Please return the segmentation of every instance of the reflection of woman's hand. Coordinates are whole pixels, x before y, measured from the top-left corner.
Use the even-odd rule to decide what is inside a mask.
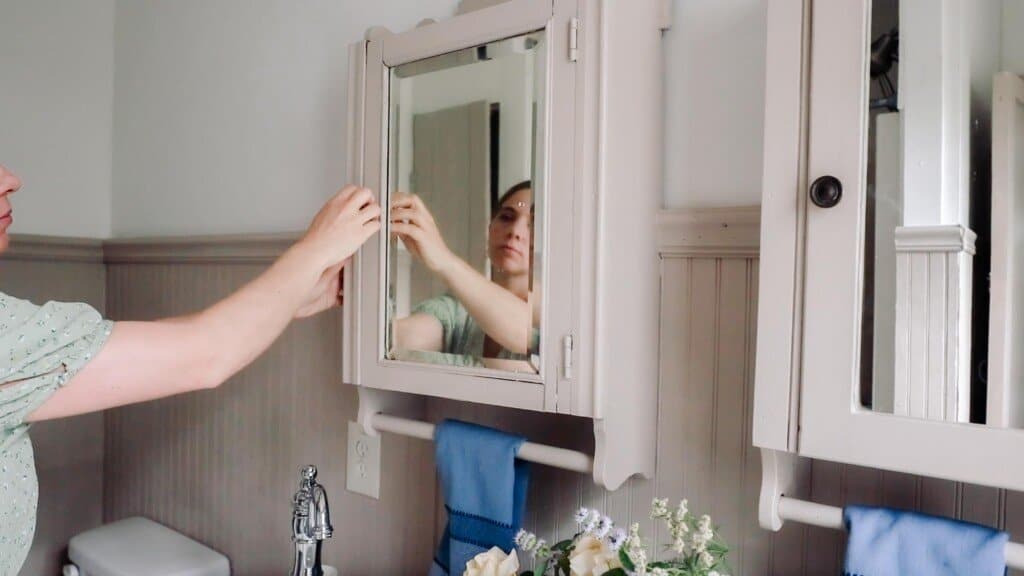
[[[433,217],[420,198],[413,194],[396,192],[392,198],[390,218],[391,231],[400,238],[412,254],[419,258],[433,272],[438,273],[449,267],[455,258],[445,243]]]

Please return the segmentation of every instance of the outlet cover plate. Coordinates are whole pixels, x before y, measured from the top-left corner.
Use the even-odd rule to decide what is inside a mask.
[[[365,434],[358,423],[349,420],[348,427],[346,481],[347,490],[379,500],[380,484],[381,452],[381,438]]]

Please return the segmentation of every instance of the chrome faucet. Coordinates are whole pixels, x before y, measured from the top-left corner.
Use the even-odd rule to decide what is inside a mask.
[[[293,497],[292,538],[295,545],[295,555],[292,576],[324,576],[321,561],[321,542],[333,535],[326,493],[323,487],[316,481],[317,471],[316,466],[308,465],[302,469],[299,489]]]

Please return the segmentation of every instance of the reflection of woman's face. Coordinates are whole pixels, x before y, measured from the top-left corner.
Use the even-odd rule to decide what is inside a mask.
[[[529,273],[530,263],[530,250],[533,221],[532,190],[523,189],[507,197],[489,225],[488,254],[493,266],[504,273],[511,276]]]

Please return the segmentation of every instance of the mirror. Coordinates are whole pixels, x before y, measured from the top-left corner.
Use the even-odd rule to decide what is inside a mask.
[[[483,368],[521,374],[538,374],[540,367],[540,262],[543,255],[543,236],[533,223],[540,222],[543,188],[539,179],[539,118],[543,118],[545,34],[539,31],[393,67],[389,73],[387,195],[383,201],[388,225],[384,359],[453,367]]]
[[[977,0],[949,3],[873,0],[870,37],[866,43],[870,54],[866,172],[860,399],[860,408],[910,417],[1017,428],[1024,427],[1024,374],[1014,357],[1024,357],[1024,311],[1024,140],[1024,83],[1024,40],[1024,3],[1017,0]]]

